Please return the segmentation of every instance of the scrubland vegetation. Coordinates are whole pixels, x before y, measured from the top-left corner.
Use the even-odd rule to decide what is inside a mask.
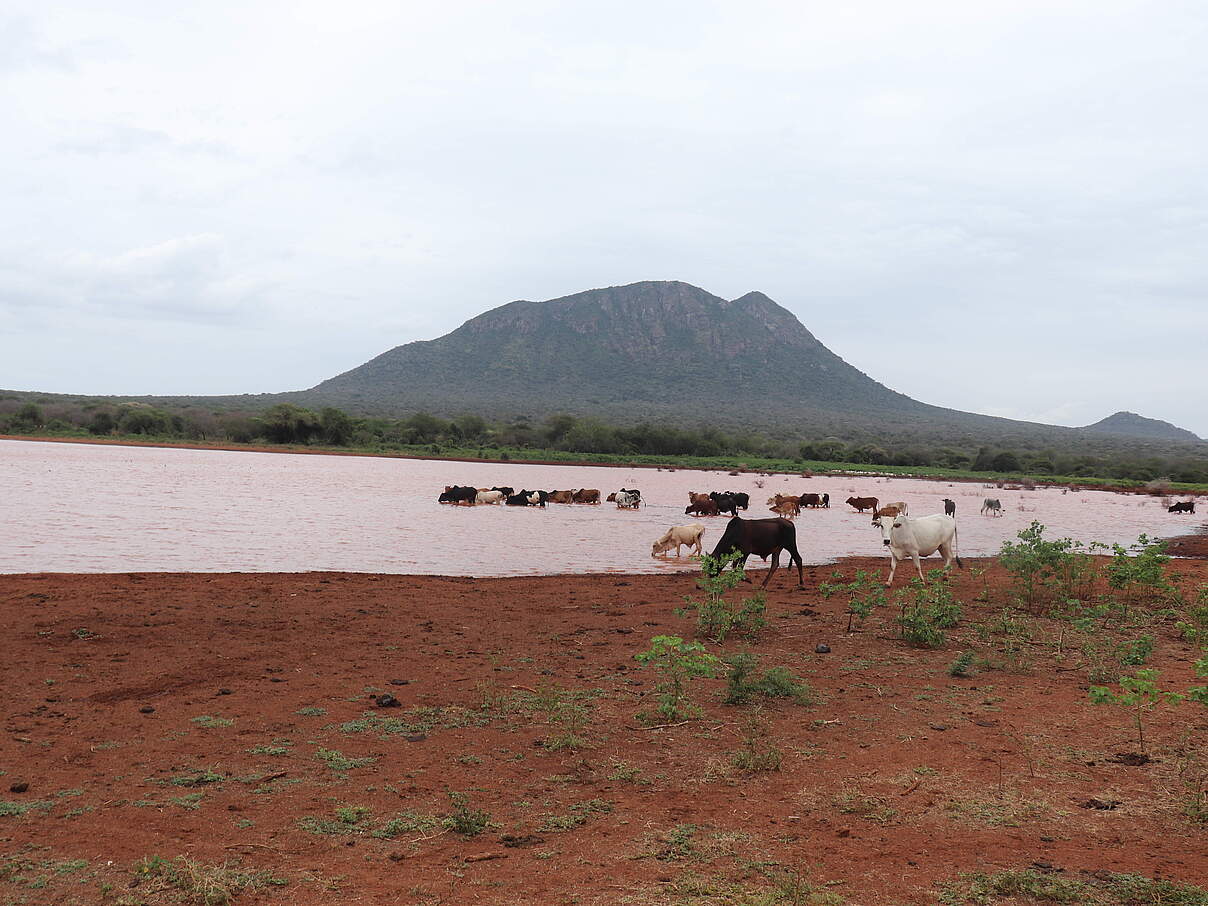
[[[892,474],[1136,485],[1153,481],[1170,490],[1208,489],[1208,457],[1187,447],[1152,447],[1138,442],[1097,440],[1092,451],[1039,446],[1024,440],[1012,448],[969,440],[946,444],[930,439],[894,443],[884,440],[819,437],[807,422],[794,427],[793,438],[773,438],[751,431],[658,424],[617,425],[590,418],[556,415],[537,422],[523,418],[493,423],[473,414],[445,419],[421,411],[404,418],[353,415],[331,406],[317,411],[282,403],[261,411],[211,410],[190,406],[164,408],[145,404],[71,400],[36,402],[12,398],[0,401],[0,434],[231,445],[275,445],[308,449],[492,460],[657,464],[693,468],[745,468],[777,471],[872,470]]]

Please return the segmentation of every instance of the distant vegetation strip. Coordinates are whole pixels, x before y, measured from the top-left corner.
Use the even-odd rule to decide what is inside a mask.
[[[258,412],[214,411],[197,407],[159,408],[142,403],[73,401],[44,404],[0,399],[0,434],[71,439],[187,444],[211,447],[269,446],[281,449],[472,460],[654,466],[714,470],[752,470],[772,472],[857,472],[943,479],[1093,485],[1122,488],[1146,485],[1152,491],[1208,492],[1208,458],[1165,456],[1098,456],[1054,450],[1013,450],[980,445],[975,449],[917,444],[897,446],[808,437],[808,425],[802,425],[803,437],[795,443],[750,432],[725,432],[709,427],[690,429],[645,423],[628,426],[558,414],[537,422],[522,417],[506,423],[493,423],[473,414],[446,420],[422,411],[401,419],[352,415],[332,406],[315,411],[283,403]]]

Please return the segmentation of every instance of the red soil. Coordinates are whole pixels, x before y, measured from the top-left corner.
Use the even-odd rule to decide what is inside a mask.
[[[750,647],[764,666],[783,665],[807,679],[821,699],[810,707],[770,700],[761,710],[784,761],[779,771],[745,774],[731,764],[753,709],[720,703],[721,679],[696,682],[703,718],[663,729],[644,729],[635,715],[653,706],[654,673],[633,660],[655,634],[693,635],[692,622],[672,612],[694,588],[691,575],[476,579],[338,574],[0,575],[0,616],[4,629],[0,802],[47,805],[0,819],[0,855],[28,861],[84,859],[89,865],[35,888],[0,857],[0,901],[10,902],[160,902],[151,881],[138,882],[132,863],[153,854],[270,870],[289,885],[241,895],[239,903],[671,903],[728,884],[763,889],[771,872],[799,871],[853,904],[935,903],[936,885],[963,873],[1046,864],[1072,872],[1111,870],[1203,884],[1208,877],[1205,829],[1182,813],[1208,744],[1208,711],[1192,703],[1163,707],[1146,721],[1151,764],[1128,767],[1106,759],[1138,748],[1129,713],[1088,703],[1086,662],[1075,646],[1055,652],[1060,623],[1038,619],[1013,657],[998,634],[984,641],[974,627],[997,616],[1008,599],[1003,575],[958,571],[955,590],[966,616],[941,650],[914,649],[893,637],[891,609],[877,611],[862,631],[846,635],[844,605],[818,592],[835,568],[817,567],[800,592],[782,571],[772,581],[766,630]],[[541,743],[557,733],[544,712],[501,706],[549,685],[600,690],[580,748],[549,752]],[[462,792],[497,825],[470,839],[434,828],[382,839],[370,835],[401,811],[448,815],[451,791]],[[1163,618],[1145,629],[1158,639],[1152,663],[1169,689],[1190,686],[1196,650]],[[437,725],[396,735],[339,726],[364,715],[411,720],[422,705]],[[340,806],[365,806],[371,813],[339,835],[312,834],[298,825],[301,818],[333,819]],[[947,667],[966,648],[997,663],[967,679],[948,676]],[[321,749],[374,761],[338,772],[316,756]],[[1208,580],[1208,563],[1178,562],[1185,590]],[[193,788],[166,783],[206,769],[225,778]],[[394,693],[403,707],[375,709],[370,694]],[[1112,811],[1081,807],[1089,799],[1120,801]],[[884,569],[881,561],[849,561],[843,567]],[[202,715],[233,723],[203,727]]]

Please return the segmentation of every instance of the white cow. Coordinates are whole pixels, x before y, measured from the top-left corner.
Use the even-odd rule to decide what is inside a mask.
[[[621,490],[616,492],[615,501],[618,508],[630,508],[635,509],[640,505],[641,501],[640,495],[638,491]]]
[[[680,557],[680,549],[682,545],[694,546],[697,555],[702,554],[702,537],[706,527],[699,523],[684,525],[674,526],[652,545],[652,558],[669,550],[673,545],[676,549],[676,557]]]
[[[480,504],[498,504],[502,503],[505,497],[503,492],[495,490],[487,490],[481,489],[477,491],[476,502]]]
[[[958,565],[963,568],[960,558],[956,553],[956,520],[942,513],[920,517],[897,516],[891,519],[887,517],[875,519],[872,524],[881,530],[884,545],[890,549],[891,567],[885,586],[891,586],[898,562],[912,557],[920,578],[924,579],[919,558],[931,555],[938,550],[944,558],[944,568],[948,569],[954,556]]]

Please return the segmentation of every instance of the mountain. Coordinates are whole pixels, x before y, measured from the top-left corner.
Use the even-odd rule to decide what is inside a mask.
[[[668,280],[592,290],[544,302],[516,301],[486,312],[439,339],[397,346],[360,366],[316,386],[306,393],[352,405],[456,411],[511,410],[528,412],[562,410],[622,415],[635,412],[768,413],[770,407],[789,413],[820,411],[902,415],[942,412],[881,385],[827,349],[791,313],[757,291],[729,301],[685,283]]]
[[[1120,411],[1080,430],[1091,432],[1150,439],[1169,440],[1200,441],[1199,437],[1190,431],[1176,426],[1166,421],[1145,417],[1135,413],[1126,411]]]

